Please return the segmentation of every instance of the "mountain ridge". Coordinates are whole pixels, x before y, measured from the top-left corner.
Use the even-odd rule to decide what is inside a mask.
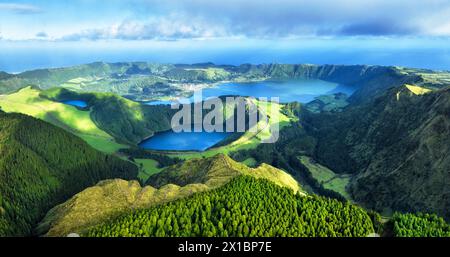
[[[137,100],[145,100],[157,99],[168,95],[168,91],[172,95],[184,96],[188,93],[183,84],[211,84],[227,81],[249,81],[271,79],[319,79],[356,87],[357,90],[351,99],[355,102],[363,102],[367,99],[379,95],[384,90],[390,87],[397,87],[403,84],[419,84],[432,87],[439,87],[444,81],[448,83],[450,76],[448,72],[444,72],[389,66],[365,65],[331,65],[293,64],[242,64],[237,66],[227,65],[216,65],[211,63],[201,64],[165,64],[138,62],[132,62],[110,63],[99,62],[63,68],[43,69],[22,72],[13,76],[0,79],[0,93],[6,93],[14,91],[26,85],[36,85],[42,89],[46,89],[57,86],[67,87],[82,91],[112,92]]]
[[[354,177],[351,181],[349,189],[354,199],[369,208],[373,208],[381,211],[389,209],[403,211],[432,211],[448,218],[450,214],[445,206],[450,205],[450,198],[446,189],[450,184],[448,173],[450,165],[450,159],[447,154],[450,150],[450,88],[428,91],[422,94],[413,93],[406,84],[401,87],[389,89],[384,95],[376,98],[364,105],[350,106],[343,112],[335,113],[324,113],[316,115],[305,116],[305,122],[312,126],[308,130],[318,139],[314,155],[315,159],[329,167],[336,172],[347,173],[353,173]]]
[[[220,187],[236,177],[246,175],[258,178],[265,178],[277,185],[288,188],[295,192],[302,193],[298,184],[292,177],[283,171],[267,165],[252,169],[234,161],[226,155],[219,154],[212,157],[189,160],[182,164],[168,167],[158,174],[170,173],[170,179],[156,187],[150,185],[140,186],[137,181],[127,181],[118,179],[103,181],[92,187],[88,188],[77,194],[67,201],[53,208],[47,214],[38,227],[39,232],[48,236],[63,236],[74,232],[81,233],[100,223],[132,210],[145,208],[187,197],[195,193],[209,190]],[[191,172],[197,172],[195,178],[179,183],[175,178],[181,178]]]

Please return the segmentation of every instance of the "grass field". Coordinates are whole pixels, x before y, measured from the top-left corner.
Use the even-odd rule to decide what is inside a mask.
[[[135,159],[135,162],[138,164],[140,169],[139,170],[138,178],[145,182],[151,175],[158,173],[162,170],[162,168],[158,168],[158,162],[152,159]]]
[[[91,120],[90,111],[83,111],[76,108],[76,107],[45,99],[39,96],[40,91],[30,87],[26,87],[13,94],[0,96],[0,106],[3,111],[8,112],[14,112],[26,114],[46,121],[69,131],[84,139],[89,144],[93,147],[101,151],[108,153],[112,153],[127,146],[116,143],[110,135],[97,127],[95,123]]]
[[[257,161],[254,158],[250,157],[250,158],[245,159],[247,160],[242,161],[242,163],[250,167],[255,167],[257,165]]]
[[[350,180],[350,175],[343,175],[334,173],[333,171],[317,163],[314,163],[311,158],[304,156],[298,157],[304,166],[305,165],[311,173],[314,178],[320,183],[322,184],[324,188],[337,192],[347,199],[351,200],[350,194],[346,191],[346,187]]]
[[[431,92],[431,90],[426,88],[421,87],[413,85],[410,85],[406,84],[405,86],[413,93],[416,95],[420,95],[425,94]]]

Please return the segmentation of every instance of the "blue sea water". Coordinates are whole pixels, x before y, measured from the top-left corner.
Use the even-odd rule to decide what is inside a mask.
[[[237,65],[245,63],[299,63],[322,64],[343,64],[347,65],[356,64],[399,66],[444,70],[450,70],[450,39],[446,38],[396,38],[370,39],[347,38],[349,39],[331,39],[269,40],[253,40],[229,41],[223,40],[207,41],[139,42],[76,42],[72,43],[56,42],[14,42],[0,41],[0,70],[8,72],[19,72],[41,68],[63,67],[99,61],[111,62],[142,61],[164,63],[189,63],[212,62],[218,64],[228,64]]]

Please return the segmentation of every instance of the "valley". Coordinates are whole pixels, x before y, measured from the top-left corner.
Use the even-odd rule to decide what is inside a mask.
[[[103,173],[51,201],[18,230],[8,218],[3,218],[1,234],[64,236],[71,232],[85,236],[366,236],[374,232],[377,225],[374,213],[388,214],[398,236],[423,235],[403,226],[405,221],[416,220],[447,229],[449,196],[448,195],[450,160],[447,154],[450,146],[450,73],[398,67],[289,64],[231,65],[197,64],[94,63],[72,67],[29,71],[0,78],[0,109],[5,117],[17,115],[22,119],[45,125],[32,125],[61,133],[83,147],[82,153],[115,160]],[[255,125],[261,130],[238,133],[171,132],[171,119],[177,111],[168,105],[176,99],[187,99],[187,104],[195,105],[192,95],[196,89],[203,89],[203,101],[208,97],[243,96],[246,102],[257,106],[256,111],[268,115],[267,123],[260,119]],[[2,209],[10,210],[11,188],[0,183]],[[70,154],[73,145],[49,137],[45,146],[54,144]],[[49,172],[71,172],[65,166],[44,161],[42,165],[50,165]],[[225,104],[220,111],[226,119],[230,118],[236,107]],[[64,176],[56,175],[58,179],[49,178],[47,183],[54,185],[66,183]],[[261,100],[253,97],[280,97],[280,103]],[[411,212],[433,213],[439,216],[408,216]],[[275,135],[280,136],[275,143],[262,143]],[[273,219],[279,229],[273,229],[268,219]],[[26,184],[34,186],[38,181],[31,180]],[[284,229],[288,224],[297,224],[291,229]],[[0,150],[6,149],[5,143],[0,142]],[[190,219],[180,213],[192,213]],[[44,156],[47,148],[41,148],[40,153]],[[7,129],[1,129],[0,134],[6,134]],[[314,216],[311,210],[319,210]]]

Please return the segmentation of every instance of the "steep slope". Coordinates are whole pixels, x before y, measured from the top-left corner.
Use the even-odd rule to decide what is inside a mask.
[[[352,106],[341,113],[323,113],[319,115],[304,115],[304,123],[308,124],[309,132],[319,138],[314,158],[337,172],[351,172],[357,174],[349,186],[354,199],[369,207],[379,210],[422,211],[435,212],[450,219],[450,194],[448,190],[450,183],[450,157],[448,153],[450,149],[450,88],[432,91],[406,85],[399,88],[392,88],[383,95],[364,105]]]
[[[247,175],[259,178],[265,178],[280,186],[287,187],[298,193],[300,189],[296,181],[289,175],[282,171],[268,165],[264,165],[254,170],[234,161],[224,155],[218,155],[209,158],[188,160],[184,164],[168,167],[159,174],[168,173],[167,178],[158,177],[153,179],[158,183],[158,189],[151,186],[141,187],[136,181],[112,180],[104,181],[79,193],[64,203],[51,209],[39,226],[39,232],[48,236],[64,236],[73,232],[83,233],[95,225],[134,209],[145,208],[183,198],[197,192],[208,190],[222,186],[233,178],[242,175]]]
[[[377,151],[364,171],[358,175],[351,187],[355,199],[368,204],[368,206],[378,209],[385,207],[403,211],[432,211],[450,219],[450,193],[448,189],[450,185],[450,134],[450,89],[424,95],[413,95],[406,98],[408,109],[395,110],[391,109],[387,110],[384,117],[377,122],[373,129],[375,134],[380,131],[387,133],[395,129],[406,133],[396,138],[392,143]],[[386,123],[393,122],[397,118],[395,125],[387,125]],[[378,125],[382,121],[386,125]],[[399,101],[403,101],[401,95]]]
[[[0,72],[0,80],[7,79],[13,77],[14,75],[1,71]]]
[[[37,228],[37,233],[49,236],[65,236],[73,232],[82,233],[96,225],[130,210],[144,208],[186,197],[196,192],[208,190],[208,186],[201,184],[192,184],[181,187],[172,184],[166,185],[158,189],[148,186],[142,188],[138,181],[128,181],[119,179],[101,181],[96,185],[88,188],[77,194],[66,202],[51,209]]]
[[[116,177],[128,179],[137,177],[137,168],[132,164],[114,157],[103,154],[91,148],[83,141],[77,137],[61,129],[42,121],[20,114],[8,114],[0,111],[0,235],[7,236],[15,236],[30,235],[34,227],[50,208],[83,189],[94,184],[103,179]]]

